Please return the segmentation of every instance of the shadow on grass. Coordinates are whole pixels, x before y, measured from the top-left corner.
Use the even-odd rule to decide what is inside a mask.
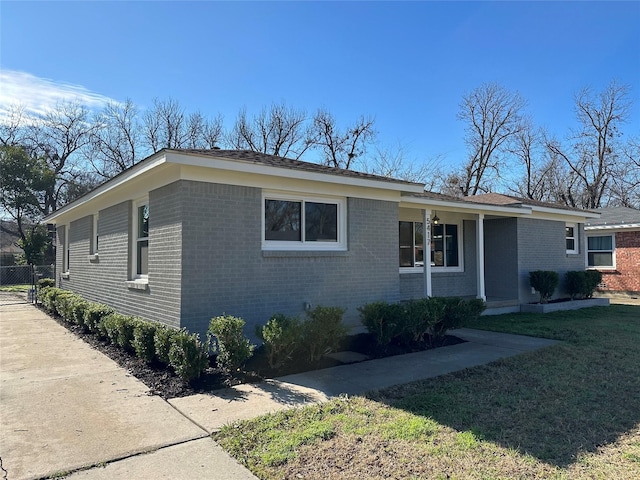
[[[640,423],[640,377],[637,372],[640,361],[640,306],[613,310],[607,317],[593,318],[574,316],[558,317],[554,338],[565,339],[565,343],[538,351],[440,377],[397,387],[371,394],[370,398],[417,415],[431,418],[456,430],[472,432],[478,439],[489,441],[529,454],[547,463],[562,467],[574,463],[581,452],[596,452],[598,447],[611,443]]]

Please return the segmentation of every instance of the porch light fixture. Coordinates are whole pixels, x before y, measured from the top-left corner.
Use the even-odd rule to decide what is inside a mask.
[[[435,214],[433,218],[432,217],[432,222],[434,225],[438,225],[440,220],[438,216],[436,211]]]

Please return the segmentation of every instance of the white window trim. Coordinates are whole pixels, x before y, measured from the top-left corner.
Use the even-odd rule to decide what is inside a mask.
[[[294,194],[270,191],[263,191],[261,205],[261,236],[262,250],[269,251],[347,251],[347,206],[346,199],[342,197],[299,195]],[[265,239],[265,200],[278,200],[304,202],[328,203],[337,205],[337,242],[274,241]],[[302,208],[302,228],[304,231],[304,208]]]
[[[578,243],[579,235],[579,225],[576,223],[565,223],[565,246],[566,244],[566,240],[571,238],[574,242],[574,249],[566,249],[566,254],[570,255],[574,255],[579,253],[579,241]],[[566,236],[566,228],[569,227],[574,228],[573,237]]]
[[[138,262],[137,254],[138,232],[138,211],[139,207],[150,204],[149,203],[148,197],[144,197],[132,202],[132,222],[130,246],[131,250],[131,266],[130,264],[131,271],[130,275],[131,281],[126,284],[131,288],[136,288],[128,284],[137,283],[144,284],[148,283],[148,274],[137,274],[137,260]]]
[[[62,270],[62,274],[63,278],[68,279],[70,270],[70,244],[69,240],[70,232],[70,224],[64,225],[63,257],[62,262],[63,267]]]
[[[98,247],[98,213],[94,213],[92,217],[91,243],[90,248],[90,253],[88,256],[88,260],[91,262],[99,260]]]
[[[616,262],[616,252],[615,233],[606,234],[598,233],[600,234],[587,235],[586,240],[586,246],[585,265],[586,269],[593,270],[607,270],[612,271],[617,269]],[[609,250],[590,250],[588,246],[588,237],[601,237],[603,236],[610,236],[612,239],[612,247],[610,251],[612,255],[612,266],[589,266],[589,252],[609,252]]]
[[[462,220],[450,221],[439,220],[439,224],[444,225],[458,225],[458,261],[459,265],[455,267],[439,266],[431,265],[431,274],[446,273],[464,273],[464,239],[463,222]],[[399,267],[399,271],[401,274],[424,273],[424,266],[417,267]],[[432,245],[433,239],[433,223],[431,226],[430,233],[431,239],[429,243]],[[404,220],[400,219],[399,221],[410,221],[414,223],[423,223],[412,220]],[[427,258],[430,258],[431,253],[430,251],[426,253]]]

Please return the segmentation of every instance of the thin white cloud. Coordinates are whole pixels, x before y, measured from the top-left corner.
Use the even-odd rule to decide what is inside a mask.
[[[38,77],[26,72],[7,70],[1,70],[0,75],[0,119],[6,115],[13,106],[19,105],[24,108],[24,112],[28,115],[41,115],[53,108],[60,102],[77,102],[91,109],[99,109],[107,103],[115,100],[108,97],[90,91],[82,86]]]

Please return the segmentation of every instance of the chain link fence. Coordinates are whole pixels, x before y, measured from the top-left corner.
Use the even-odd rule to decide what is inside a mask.
[[[29,265],[13,265],[9,266],[0,266],[0,306],[24,303],[31,303],[35,302],[36,296],[36,289],[38,280],[45,278],[50,278],[55,279],[55,265],[43,265],[39,266]]]

